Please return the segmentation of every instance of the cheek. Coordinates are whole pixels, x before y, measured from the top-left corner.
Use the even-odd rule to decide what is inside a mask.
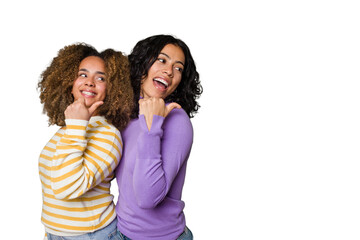
[[[179,85],[181,81],[181,75],[179,78],[174,81],[174,88],[176,89]]]
[[[77,88],[78,90],[78,86],[80,83],[79,84],[80,81],[76,79],[77,80],[74,80],[71,93],[72,93],[73,95],[76,90]]]
[[[149,84],[152,84],[152,79],[150,82],[149,77],[145,78],[143,78],[141,82],[140,89],[143,90],[145,90],[143,89],[148,87],[146,86],[152,86]]]
[[[99,88],[99,92],[101,92],[101,94],[104,98],[106,95],[106,90],[107,88],[105,83],[103,86],[102,84]]]

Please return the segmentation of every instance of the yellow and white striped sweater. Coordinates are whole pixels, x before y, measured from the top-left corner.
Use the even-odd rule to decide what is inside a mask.
[[[122,152],[122,142],[120,132],[112,125],[108,123],[104,117],[98,116],[94,116],[88,121],[72,119],[66,120],[66,126],[61,128],[46,145],[42,151],[39,160],[39,172],[42,185],[43,193],[42,222],[45,226],[45,231],[57,235],[67,236],[78,235],[94,231],[103,228],[112,222],[116,218],[115,207],[113,201],[113,197],[110,193],[110,182],[114,176],[113,172],[119,162]]]

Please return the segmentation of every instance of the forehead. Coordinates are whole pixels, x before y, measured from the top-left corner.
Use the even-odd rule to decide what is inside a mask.
[[[160,52],[160,54],[163,53],[169,56],[172,60],[176,61],[180,61],[184,63],[185,61],[185,56],[183,51],[179,46],[172,44],[168,44],[164,46],[164,47]]]
[[[95,56],[91,56],[84,58],[81,62],[78,69],[84,68],[88,69],[88,68],[92,69],[101,70],[103,71],[105,69],[105,65],[104,61],[100,57]]]

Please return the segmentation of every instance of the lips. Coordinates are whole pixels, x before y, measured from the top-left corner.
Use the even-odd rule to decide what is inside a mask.
[[[92,97],[96,95],[96,93],[92,91],[85,90],[81,90],[83,91],[80,91],[83,96],[86,97]]]
[[[166,80],[162,78],[157,78],[159,77],[155,78],[154,77],[153,81],[156,88],[160,90],[164,90],[163,91],[167,89],[169,85],[169,82]]]

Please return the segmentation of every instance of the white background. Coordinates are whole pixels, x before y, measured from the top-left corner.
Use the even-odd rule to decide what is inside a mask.
[[[129,53],[137,41],[154,34],[172,34],[188,43],[196,62],[204,90],[200,103],[202,107],[192,122],[196,132],[183,194],[187,224],[197,239],[285,239],[360,239],[360,152],[359,76],[360,56],[360,9],[356,1],[307,1],[228,1],[198,1],[194,0],[174,1],[97,1],[89,0],[35,1],[14,1],[0,2],[1,134],[1,239],[42,239],[44,232],[40,219],[41,209],[41,191],[37,163],[40,151],[57,129],[48,125],[40,104],[37,83],[40,75],[60,48],[76,42],[86,42],[101,50],[109,47]],[[114,181],[113,192],[118,190]]]

